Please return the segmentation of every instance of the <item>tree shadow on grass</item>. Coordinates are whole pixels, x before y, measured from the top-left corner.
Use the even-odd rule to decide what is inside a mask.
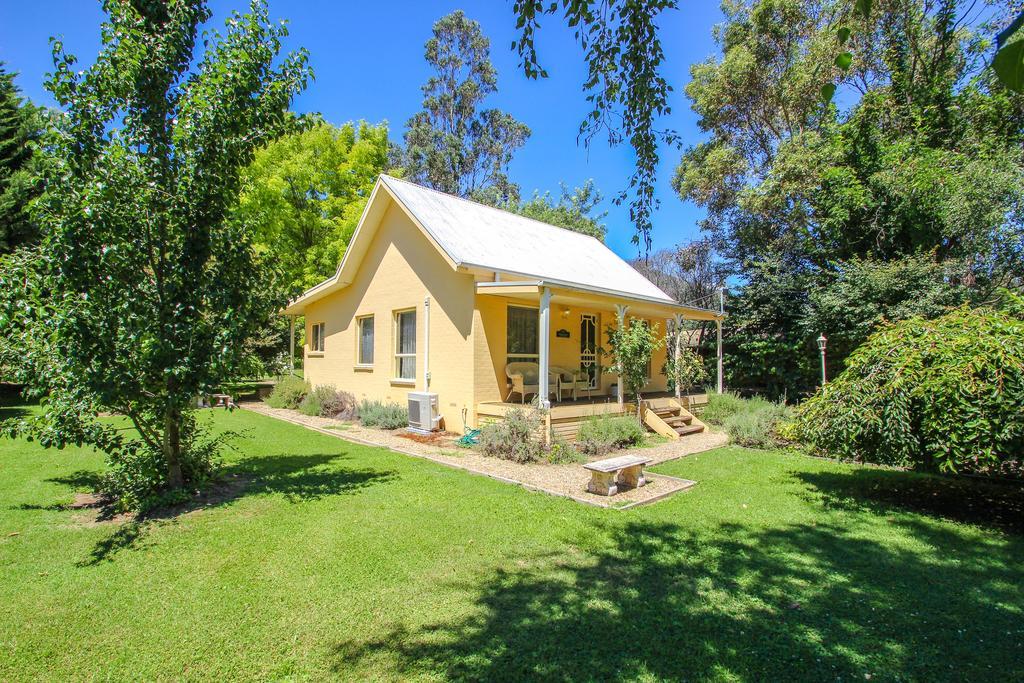
[[[112,560],[119,552],[145,547],[148,534],[156,526],[174,523],[183,515],[228,504],[246,496],[262,494],[279,494],[292,503],[300,503],[330,496],[350,495],[372,486],[389,482],[397,477],[397,471],[375,468],[358,468],[346,465],[347,455],[333,454],[284,455],[249,458],[225,470],[220,480],[183,503],[150,511],[133,519],[124,521],[108,536],[96,544],[89,556],[79,564],[89,566]]]
[[[814,488],[819,494],[826,507],[858,511],[865,510],[883,513],[893,510],[904,509],[957,521],[997,528],[1017,534],[1024,534],[1024,484],[990,481],[973,478],[946,477],[929,474],[865,468],[859,468],[848,472],[801,472],[794,475]]]
[[[81,469],[69,474],[61,476],[49,478],[44,481],[51,483],[55,483],[68,486],[77,491],[83,490],[96,491],[101,483],[102,475],[99,471]]]
[[[963,538],[954,530],[931,529],[927,544],[880,542],[861,530],[822,525],[789,525],[768,530],[727,523],[698,533],[673,524],[632,521],[597,529],[588,551],[571,546],[560,554],[519,558],[520,569],[499,568],[482,577],[438,588],[454,593],[452,599],[470,605],[470,616],[442,622],[411,614],[383,635],[335,642],[329,648],[337,674],[349,677],[355,671],[388,671],[398,678],[422,675],[479,680],[619,680],[623,679],[856,680],[874,679],[967,680],[998,675],[1003,681],[1024,677],[1022,598],[1018,590],[1024,547],[986,542],[962,554]]]
[[[26,407],[21,405],[6,403],[0,400],[0,423],[9,420],[20,419],[29,416],[30,410]]]

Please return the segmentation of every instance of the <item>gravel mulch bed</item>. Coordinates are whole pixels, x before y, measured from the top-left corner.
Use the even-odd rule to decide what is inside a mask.
[[[263,402],[244,402],[240,407],[272,417],[285,420],[329,435],[363,444],[385,447],[404,454],[427,458],[436,462],[552,494],[571,498],[580,502],[603,507],[625,508],[652,502],[693,486],[696,482],[648,472],[646,486],[609,497],[591,494],[586,489],[591,474],[578,463],[556,465],[545,463],[520,464],[487,456],[474,449],[462,448],[456,445],[457,435],[444,433],[426,438],[400,430],[390,431],[364,427],[359,424],[327,418],[307,416],[293,410],[271,408]],[[633,449],[634,453],[652,458],[652,465],[725,445],[728,436],[720,433],[707,431],[647,448]],[[626,454],[631,451],[620,451],[607,457]]]

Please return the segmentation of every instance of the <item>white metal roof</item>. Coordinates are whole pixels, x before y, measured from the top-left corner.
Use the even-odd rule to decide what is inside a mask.
[[[620,293],[647,299],[675,303],[669,296],[595,238],[431,189],[382,174],[381,180],[404,207],[433,238],[456,264],[524,276],[546,281],[579,285],[595,290]]]

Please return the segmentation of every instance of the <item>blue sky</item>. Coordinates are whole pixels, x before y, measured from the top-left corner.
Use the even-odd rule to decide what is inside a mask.
[[[609,245],[624,258],[636,255],[626,206],[615,207],[609,199],[625,187],[632,170],[632,153],[628,147],[609,148],[605,141],[596,139],[589,149],[577,144],[576,133],[587,108],[580,88],[585,74],[581,51],[570,33],[551,17],[544,22],[537,44],[542,62],[551,75],[547,80],[529,81],[517,70],[517,57],[509,48],[516,34],[510,0],[469,3],[392,0],[385,2],[355,2],[332,0],[269,0],[273,18],[290,20],[289,48],[304,46],[310,51],[316,79],[294,104],[297,111],[318,111],[335,124],[354,119],[389,120],[393,139],[401,139],[405,121],[419,109],[422,97],[420,87],[430,74],[422,55],[433,21],[459,7],[479,22],[492,43],[492,59],[499,72],[499,91],[486,104],[504,109],[531,127],[533,135],[511,164],[511,175],[527,196],[536,190],[557,192],[560,180],[574,186],[592,177],[605,196]],[[51,66],[48,37],[58,34],[83,65],[91,62],[99,47],[98,27],[102,17],[98,0],[0,0],[0,61],[21,74],[16,81],[26,95],[38,104],[54,104],[41,85]],[[675,88],[672,114],[661,123],[680,132],[687,145],[701,139],[683,90],[692,64],[716,53],[710,30],[722,18],[717,2],[683,2],[681,10],[663,15],[661,27],[667,57],[666,74]],[[655,249],[696,238],[701,211],[674,195],[669,182],[680,155],[676,149],[663,148],[657,190],[662,206],[653,219]],[[220,25],[231,9],[245,9],[246,0],[211,0],[214,24]]]

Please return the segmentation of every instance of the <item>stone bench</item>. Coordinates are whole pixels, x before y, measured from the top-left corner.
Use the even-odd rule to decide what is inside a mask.
[[[591,472],[591,479],[587,487],[589,492],[599,495],[611,496],[616,494],[621,486],[625,488],[637,488],[646,485],[643,469],[645,465],[650,463],[653,459],[640,456],[625,455],[584,464],[583,467]]]

